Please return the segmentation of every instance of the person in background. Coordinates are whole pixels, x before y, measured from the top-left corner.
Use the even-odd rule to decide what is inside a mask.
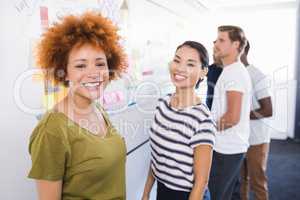
[[[215,57],[217,56],[213,55],[213,57],[214,63],[208,66],[207,81],[207,89],[206,104],[211,111],[211,109],[213,100],[214,90],[216,83],[223,70],[221,66],[222,64],[221,60]]]
[[[216,135],[216,143],[214,147],[212,166],[209,182],[209,188],[212,200],[231,200],[235,184],[240,174],[240,170],[246,151],[247,153],[249,134],[249,123],[251,84],[251,80],[249,75],[243,64],[239,60],[241,54],[246,44],[246,38],[242,28],[235,26],[220,26],[218,29],[218,36],[214,44],[214,53],[216,57],[221,59],[223,70],[216,84],[214,94],[212,108],[211,112],[214,120],[217,122],[218,131]]]
[[[208,72],[206,76],[207,78],[207,87],[206,104],[210,111],[211,110],[212,102],[213,102],[214,88],[216,83],[218,79],[221,74],[222,70],[223,70],[221,66],[222,64],[221,60],[215,57],[215,55],[213,55],[213,59],[214,63],[208,66]],[[210,200],[210,193],[208,188],[206,192],[206,193],[208,197],[205,199]]]
[[[208,63],[208,55],[207,51],[203,45],[194,41],[187,41],[177,47],[173,60],[169,66],[171,80],[176,88],[175,93],[167,95],[159,100],[156,110],[153,123],[150,129],[151,163],[142,198],[144,200],[148,200],[154,182],[157,181],[157,200],[175,200],[200,200],[204,198],[204,194],[206,190],[210,171],[212,156],[212,150],[215,140],[216,126],[207,107],[196,94],[195,88],[199,86],[200,81],[206,76]]]
[[[56,23],[44,33],[37,49],[37,62],[47,73],[46,78],[58,84],[62,84],[68,87],[69,91],[65,98],[59,102],[49,111],[45,114],[34,130],[30,138],[29,151],[33,162],[28,177],[36,180],[37,185],[38,199],[43,200],[99,199],[104,200],[126,200],[125,173],[126,149],[124,140],[110,122],[107,115],[100,105],[95,104],[95,100],[99,99],[103,94],[104,90],[110,81],[118,77],[122,71],[126,69],[126,64],[123,50],[119,44],[119,38],[116,27],[109,20],[94,12],[87,12],[79,16],[70,15],[63,18],[60,22]]]
[[[250,125],[251,131],[249,140],[250,146],[247,152],[243,165],[241,169],[241,200],[249,200],[249,187],[253,191],[255,200],[268,200],[268,192],[267,175],[266,173],[270,139],[270,133],[269,128],[264,120],[269,117],[271,117],[273,112],[272,106],[272,102],[269,87],[270,89],[270,84],[269,80],[266,75],[262,73],[259,69],[250,64],[249,63],[247,57],[250,47],[249,41],[248,41],[244,51],[241,57],[241,61],[245,66],[249,73],[251,78],[253,88],[253,92],[250,116]]]

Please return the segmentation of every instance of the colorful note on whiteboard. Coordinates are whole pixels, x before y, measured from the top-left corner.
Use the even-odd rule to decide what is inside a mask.
[[[143,70],[142,75],[145,76],[153,75],[154,74],[152,69],[146,69],[148,70]]]
[[[41,6],[40,9],[40,15],[41,25],[43,30],[47,29],[49,26],[48,10],[48,8],[44,6]]]
[[[116,91],[112,92],[106,93],[103,95],[103,102],[105,107],[107,106],[111,106],[117,104],[118,104],[124,101],[124,95],[122,91]]]

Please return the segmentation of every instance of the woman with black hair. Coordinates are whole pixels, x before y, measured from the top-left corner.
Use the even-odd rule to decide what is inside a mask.
[[[213,146],[215,142],[215,138],[216,126],[211,117],[210,111],[197,95],[195,90],[206,75],[208,63],[208,55],[207,51],[203,45],[197,42],[191,41],[187,41],[178,46],[173,59],[169,66],[171,80],[176,88],[176,92],[160,99],[156,110],[153,123],[150,129],[151,163],[142,199],[148,200],[154,182],[157,181],[157,200],[175,199],[178,200],[198,200],[202,199],[206,190],[211,166]]]

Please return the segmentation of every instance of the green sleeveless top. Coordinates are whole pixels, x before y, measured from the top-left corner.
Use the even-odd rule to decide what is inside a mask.
[[[125,175],[126,148],[124,139],[120,136],[110,122],[106,113],[101,108],[100,110],[107,124],[107,133],[103,139],[91,133],[86,129],[82,128],[76,123],[71,120],[64,114],[60,112],[51,111],[47,112],[34,130],[30,139],[29,150],[32,160],[32,167],[28,176],[29,178],[53,181],[59,180],[63,180],[62,193],[62,200],[80,200],[84,199],[103,200],[126,200]]]

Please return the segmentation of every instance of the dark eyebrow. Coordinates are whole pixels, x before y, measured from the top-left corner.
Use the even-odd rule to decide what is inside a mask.
[[[196,63],[198,61],[191,59],[186,60],[189,62],[195,62]],[[175,58],[180,59],[181,59],[181,57],[177,55],[175,55]]]
[[[82,61],[86,61],[86,59],[77,59],[73,60],[73,62]]]
[[[181,57],[177,55],[175,55],[176,58],[181,59]]]
[[[188,59],[188,61],[193,62],[197,63],[196,62],[198,61],[192,59]]]
[[[87,61],[87,59],[76,59],[72,62],[83,61]],[[100,57],[99,57],[95,59],[96,61],[100,60],[104,60],[104,58]]]

